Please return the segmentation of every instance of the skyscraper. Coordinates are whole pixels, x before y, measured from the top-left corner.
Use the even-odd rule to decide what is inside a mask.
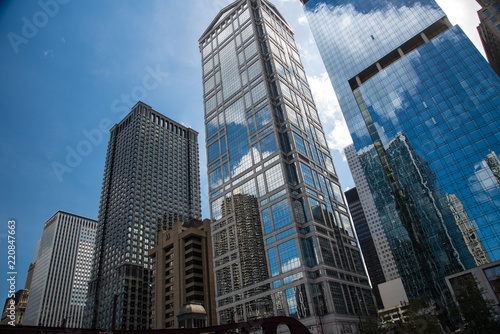
[[[382,267],[381,260],[382,257],[377,253],[377,247],[375,246],[374,239],[371,233],[366,214],[363,209],[358,192],[356,188],[352,188],[345,192],[346,199],[356,232],[363,255],[372,286],[377,305],[379,309],[384,309],[378,285],[386,281]]]
[[[474,266],[479,262],[499,259],[500,255],[500,186],[487,162],[492,150],[499,152],[500,143],[498,109],[500,102],[500,79],[458,26],[452,26],[439,6],[432,0],[409,1],[405,0],[367,1],[339,0],[303,0],[304,9],[348,125],[359,158],[406,291],[410,300],[426,294],[432,297],[437,306],[441,308],[452,303],[451,296],[445,284],[445,276]],[[477,233],[476,241],[482,245],[472,247],[461,227],[468,218]],[[478,258],[482,246],[489,257]]]
[[[360,245],[376,299],[379,308],[386,308],[382,305],[383,299],[381,297],[378,285],[399,278],[399,274],[385,231],[369,188],[369,184],[365,175],[355,148],[352,144],[343,149],[356,187],[345,192],[346,198],[352,217]]]
[[[217,307],[219,322],[248,321],[274,315],[288,315],[299,319],[306,325],[330,334],[354,328],[359,315],[366,314],[372,298],[360,253],[332,160],[290,26],[272,4],[264,0],[239,0],[224,8],[199,39],[202,56],[209,183],[215,270]]]
[[[34,260],[35,266],[29,292],[29,297],[24,318],[23,324],[34,326],[40,325],[54,327],[64,326],[70,328],[82,328],[85,303],[88,288],[88,284],[93,257],[97,221],[95,220],[58,210],[50,219],[45,222],[43,233],[38,245]]]
[[[384,281],[388,281],[399,278],[399,272],[393,258],[383,225],[380,220],[377,208],[370,190],[369,184],[365,175],[355,148],[353,144],[344,148],[344,152],[358,193],[359,204],[366,218],[366,222],[370,236],[373,242],[377,255],[381,264],[381,268],[383,273]],[[370,273],[370,263],[367,263],[368,270]],[[353,218],[354,224],[356,228],[356,220]],[[358,239],[361,238],[358,231]],[[347,199],[350,207],[349,198],[345,198]],[[353,199],[357,197],[354,194]],[[363,249],[361,250],[365,253]]]
[[[488,60],[490,64],[499,76],[500,74],[500,46],[499,42],[500,38],[500,1],[488,0],[476,0],[482,7],[478,12],[480,23],[477,28]]]
[[[111,134],[108,146],[99,213],[96,241],[96,254],[92,269],[86,313],[86,327],[111,329],[115,320],[115,329],[147,329],[149,325],[149,291],[151,263],[147,256],[150,248],[154,247],[158,230],[170,229],[175,221],[186,221],[192,218],[199,219],[201,215],[200,194],[199,159],[197,137],[198,133],[169,119],[142,102],[138,102],[124,119],[110,130]]]

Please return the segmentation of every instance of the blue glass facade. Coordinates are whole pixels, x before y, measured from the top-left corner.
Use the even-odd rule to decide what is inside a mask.
[[[239,0],[224,8],[199,40],[202,55],[208,164],[217,297],[217,310],[220,323],[249,320],[275,315],[288,315],[298,319],[308,326],[317,326],[325,333],[338,333],[343,327],[355,331],[360,315],[366,315],[373,301],[360,253],[320,121],[290,27],[272,4],[264,0]],[[332,295],[330,282],[342,290]]]
[[[496,152],[500,152],[500,79],[458,26],[452,27],[442,11],[434,1],[313,1],[303,1],[306,14],[335,90],[358,153],[406,290],[410,299],[426,294],[431,295],[438,304],[447,305],[450,299],[444,280],[444,276],[500,258],[500,186]]]

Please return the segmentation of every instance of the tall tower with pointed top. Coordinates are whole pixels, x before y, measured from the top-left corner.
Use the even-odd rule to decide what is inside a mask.
[[[275,7],[266,0],[239,0],[224,8],[213,21],[199,40],[202,57],[207,151],[216,287],[217,312],[220,323],[248,321],[275,315],[288,315],[298,319],[308,326],[316,327],[326,333],[337,333],[346,328],[354,331],[360,315],[366,314],[373,301],[360,253],[330,153],[294,39],[293,31]]]

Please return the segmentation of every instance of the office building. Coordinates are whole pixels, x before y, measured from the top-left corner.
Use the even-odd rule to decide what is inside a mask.
[[[14,299],[15,305],[15,325],[22,325],[23,323],[26,307],[29,296],[29,292],[33,276],[35,265],[34,263],[31,263],[28,269],[28,271],[24,289],[18,290],[15,294],[14,298],[7,298],[6,302],[0,323],[3,324],[8,324],[12,319],[9,317],[11,309],[7,309],[11,306],[8,304],[10,299]],[[36,249],[35,253],[38,251]]]
[[[454,302],[444,280],[446,276],[500,258],[500,186],[488,161],[491,151],[499,152],[500,142],[498,108],[500,101],[500,79],[459,27],[451,25],[445,14],[434,0],[409,1],[401,0],[370,1],[335,0],[302,0],[306,15],[337,96],[348,126],[382,225],[407,294],[410,300],[423,295],[430,296],[440,310]],[[475,230],[475,246],[467,239],[471,236],[462,232],[472,226]]]
[[[239,0],[222,9],[199,40],[202,58],[210,201],[214,255],[217,313],[220,324],[252,320],[281,315],[297,318],[314,332],[333,333],[355,330],[360,316],[366,314],[373,301],[358,245],[324,134],[294,39],[293,31],[282,16],[270,2],[263,0]]]
[[[376,299],[378,308],[386,308],[390,305],[383,306],[383,302],[384,298],[381,297],[378,285],[399,278],[399,273],[382,224],[380,220],[373,197],[370,192],[368,182],[364,173],[354,145],[352,144],[344,148],[344,152],[356,187],[345,192],[346,197],[360,245]],[[399,304],[389,306],[394,306]]]
[[[5,303],[0,322],[0,324],[5,325],[18,326],[23,324],[24,317],[27,303],[29,295],[29,291],[25,289],[17,291],[12,298],[7,298]]]
[[[488,61],[497,74],[500,75],[500,5],[500,1],[488,0],[476,0],[483,7],[477,12],[480,22],[479,26],[477,27]]]
[[[377,253],[377,249],[374,243],[367,220],[366,214],[363,210],[358,193],[356,188],[352,188],[344,193],[349,209],[359,242],[360,246],[373,289],[378,308],[383,308],[382,300],[378,289],[378,285],[386,281],[380,259]]]
[[[38,244],[34,260],[35,264],[31,279],[28,273],[29,296],[24,316],[23,325],[56,327],[81,328],[83,323],[83,318],[91,266],[92,265],[97,221],[85,217],[62,211],[58,211],[45,223],[42,236]],[[30,271],[34,267],[30,266]]]
[[[153,265],[151,296],[151,329],[185,328],[189,325],[187,320],[191,320],[191,326],[202,327],[217,325],[212,248],[211,227],[211,222],[208,218],[203,221],[193,219],[186,222],[176,222],[169,231],[161,231],[158,236],[158,241],[156,246],[148,252]],[[182,319],[194,314],[198,316],[194,319]]]
[[[197,139],[198,133],[164,116],[142,102],[138,102],[124,119],[110,130],[111,135],[108,146],[98,219],[99,223],[96,239],[96,255],[92,270],[86,314],[86,327],[104,329],[136,330],[149,328],[150,278],[151,262],[148,258],[148,252],[155,244],[158,231],[170,229],[175,221],[201,218],[200,193],[199,158]]]

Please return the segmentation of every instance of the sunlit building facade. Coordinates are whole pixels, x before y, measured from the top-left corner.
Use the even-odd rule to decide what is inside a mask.
[[[45,223],[42,236],[38,244],[34,260],[35,265],[30,284],[29,296],[23,321],[23,325],[56,327],[81,328],[83,324],[84,311],[88,288],[89,277],[93,259],[97,222],[98,221],[63,211],[58,211]]]
[[[430,295],[439,308],[453,303],[445,282],[446,276],[500,257],[500,185],[487,161],[492,151],[499,152],[500,142],[498,108],[500,104],[500,79],[459,27],[451,25],[442,9],[432,0],[409,1],[403,0],[369,1],[337,0],[302,0],[305,12],[351,133],[354,144],[408,297],[413,299],[423,295]],[[475,246],[470,239],[470,234],[463,233],[468,227],[475,227]]]
[[[220,323],[248,321],[275,315],[285,315],[297,318],[314,332],[333,333],[356,331],[360,315],[367,314],[369,306],[373,303],[370,289],[347,209],[319,118],[290,27],[274,6],[266,0],[239,0],[224,8],[217,16],[199,40],[202,57],[209,184],[215,271],[217,312]]]
[[[85,326],[90,328],[128,330],[149,329],[151,261],[148,257],[148,252],[155,244],[159,230],[170,230],[176,221],[186,221],[192,218],[201,219],[199,157],[197,138],[198,133],[166,117],[143,102],[138,102],[124,119],[111,129],[106,160],[99,213],[95,255],[89,286],[89,293],[85,317]]]
[[[500,75],[500,1],[490,0],[476,0],[483,7],[477,12],[480,22],[479,26],[477,27],[488,61],[497,74]]]
[[[208,218],[203,221],[193,219],[186,222],[177,221],[169,231],[160,231],[155,247],[149,251],[149,256],[153,262],[153,267],[151,287],[151,300],[150,329],[160,329],[187,328],[186,323],[181,320],[188,315],[182,312],[186,310],[186,305],[198,305],[199,307],[193,306],[195,310],[201,311],[204,321],[202,326],[197,321],[197,327],[216,326],[217,322],[215,303],[212,242],[210,226],[211,222]]]

